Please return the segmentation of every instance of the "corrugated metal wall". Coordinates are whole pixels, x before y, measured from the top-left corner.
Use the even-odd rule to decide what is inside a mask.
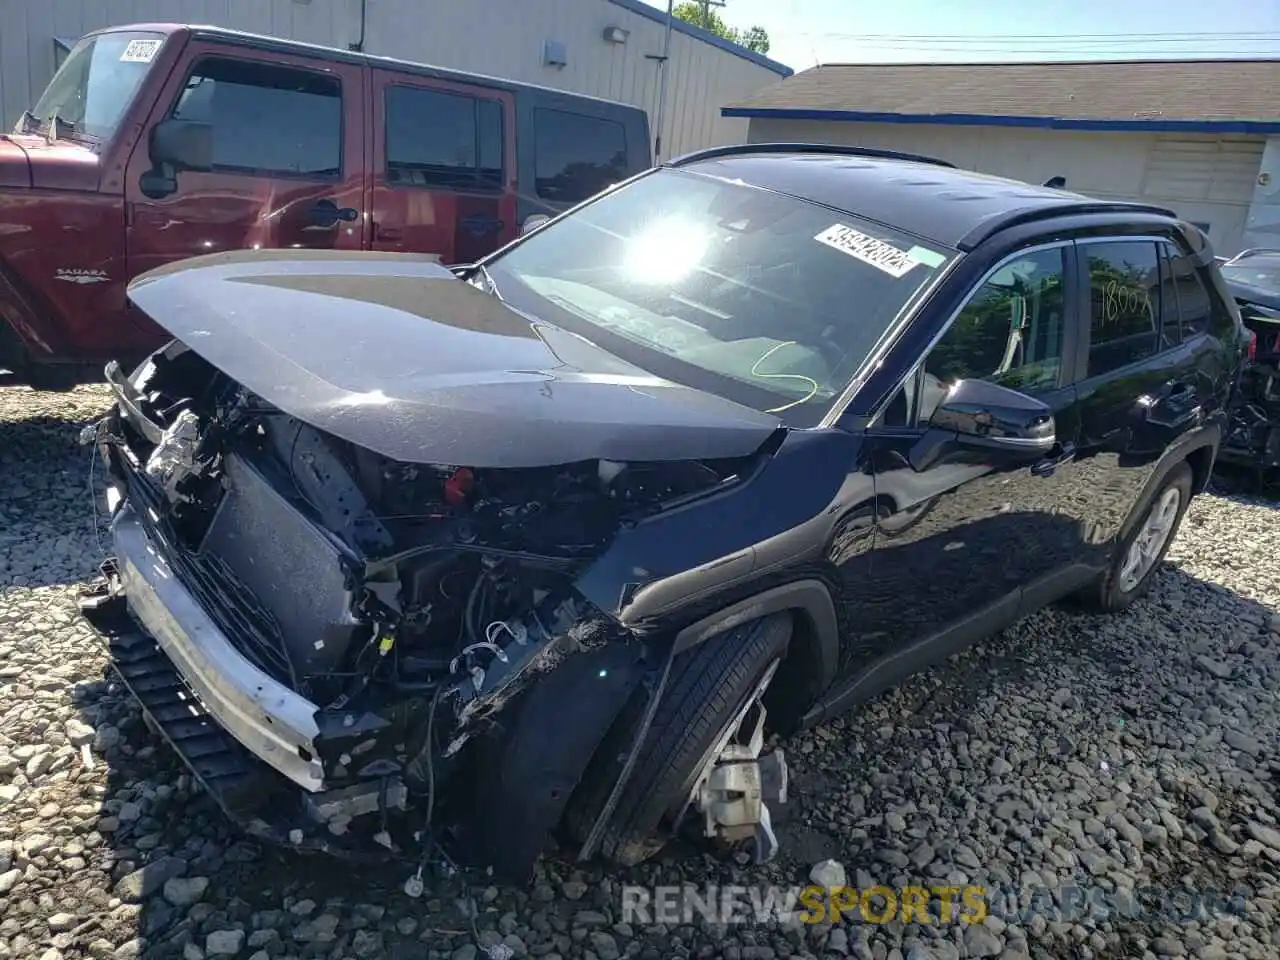
[[[813,140],[891,149],[939,157],[959,166],[1039,184],[1054,176],[1066,176],[1068,189],[1100,198],[1136,200],[1171,208],[1188,221],[1208,225],[1210,240],[1218,254],[1238,253],[1261,162],[1264,138],[1242,135],[1114,133],[1040,130],[989,126],[831,122],[759,119],[750,121],[749,139],[757,143],[772,140]]]
[[[662,53],[664,25],[606,0],[367,0],[367,52],[515,79],[632,103],[647,109],[655,123],[660,71],[656,57]],[[0,0],[0,105],[7,130],[44,87],[54,70],[56,37],[72,41],[94,28],[131,22],[164,21],[206,23],[344,48],[358,38],[360,0]],[[765,67],[681,33],[673,31],[669,87],[663,139],[664,155],[746,138],[746,121],[721,118],[719,108],[780,78]],[[568,56],[564,68],[543,66],[544,42],[559,42]],[[630,31],[625,45],[605,42],[602,32],[609,25]]]

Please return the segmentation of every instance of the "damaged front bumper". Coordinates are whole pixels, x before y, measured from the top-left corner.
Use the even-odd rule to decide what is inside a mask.
[[[301,793],[291,782],[252,753],[211,715],[156,640],[141,628],[128,609],[118,568],[110,560],[104,567],[105,578],[85,594],[81,605],[85,618],[107,650],[114,671],[136,699],[153,728],[166,739],[213,801],[248,837],[306,852],[324,853],[357,862],[383,863],[394,855],[391,848],[378,844],[354,843],[325,829],[325,794]]]
[[[212,718],[250,751],[288,779],[309,792],[322,791],[326,782],[315,741],[320,731],[315,718],[320,708],[252,664],[241,654],[173,572],[130,505],[125,504],[113,518],[111,530],[120,584],[132,613],[183,676]]]

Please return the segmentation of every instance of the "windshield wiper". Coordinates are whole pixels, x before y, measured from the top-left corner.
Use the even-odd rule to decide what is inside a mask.
[[[493,295],[502,302],[506,302],[505,301],[496,284],[488,270],[483,264],[479,264],[476,268],[477,272],[482,276],[486,284],[487,291]]]
[[[18,126],[19,131],[23,134],[30,134],[34,132],[38,132],[43,122],[29,110],[24,110],[21,116]]]

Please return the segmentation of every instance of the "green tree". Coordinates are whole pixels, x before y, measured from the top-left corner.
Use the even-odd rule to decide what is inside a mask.
[[[715,10],[696,0],[684,0],[676,5],[673,12],[676,18],[704,28],[710,32],[759,54],[766,55],[770,48],[770,42],[767,32],[762,26],[756,25],[744,30],[728,26]]]

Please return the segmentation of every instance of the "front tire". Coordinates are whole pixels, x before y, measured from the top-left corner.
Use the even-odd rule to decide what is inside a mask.
[[[1076,596],[1081,605],[1096,612],[1110,613],[1120,611],[1145,594],[1176,535],[1192,495],[1193,473],[1189,464],[1181,462],[1170,471],[1141,509],[1140,517],[1120,544],[1105,574],[1096,584]]]
[[[606,825],[599,849],[603,857],[625,866],[636,864],[658,853],[670,835],[708,756],[733,724],[766,675],[785,657],[792,631],[791,615],[782,612],[732,628],[680,654],[673,660],[666,686],[630,777]],[[648,703],[647,691],[638,690],[607,734],[570,801],[565,820],[573,841],[584,842],[621,772],[628,751]]]

